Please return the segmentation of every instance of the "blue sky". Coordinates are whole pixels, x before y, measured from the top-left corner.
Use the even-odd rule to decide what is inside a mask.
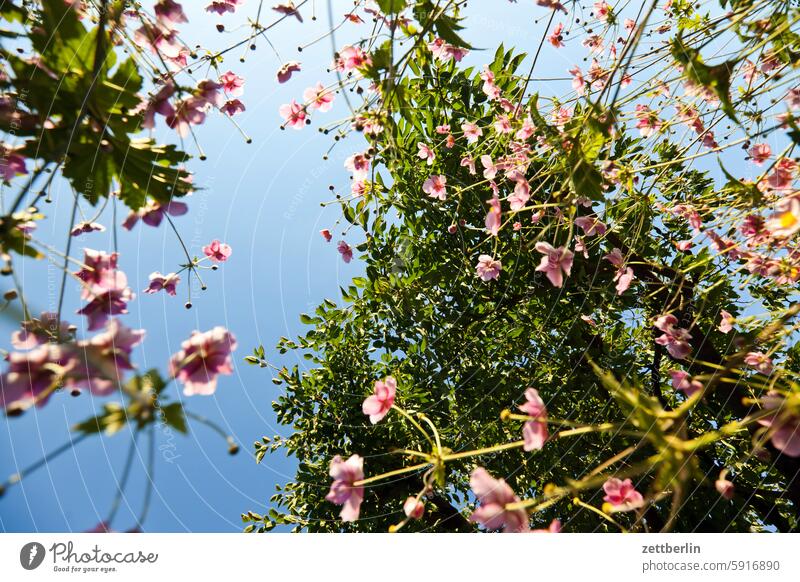
[[[187,408],[222,425],[242,447],[239,456],[229,457],[223,439],[206,427],[190,420],[189,435],[170,435],[157,428],[154,496],[145,531],[240,531],[239,514],[247,510],[263,511],[276,486],[293,478],[293,462],[276,453],[257,466],[252,457],[252,441],[287,430],[276,425],[270,404],[278,394],[269,370],[248,366],[241,361],[256,345],[264,344],[269,360],[278,365],[306,364],[293,353],[282,357],[272,349],[281,335],[292,337],[303,331],[298,316],[328,297],[338,300],[338,289],[361,271],[357,260],[345,266],[334,247],[342,231],[337,229],[333,243],[327,245],[317,231],[333,227],[338,215],[335,207],[322,208],[319,203],[332,199],[329,184],[344,192],[350,189],[342,161],[363,146],[355,135],[339,142],[327,162],[321,159],[333,142],[316,131],[319,124],[345,117],[341,96],[332,112],[317,115],[312,126],[300,131],[279,131],[278,107],[292,98],[301,101],[304,88],[332,77],[324,72],[332,59],[329,39],[297,54],[296,47],[321,35],[328,29],[325,3],[317,2],[318,21],[310,19],[310,4],[303,8],[306,23],[284,22],[269,36],[284,60],[302,60],[304,69],[285,85],[278,85],[273,76],[281,62],[263,40],[256,51],[237,49],[229,53],[221,71],[231,69],[247,79],[242,99],[248,110],[237,119],[254,141],[248,145],[232,125],[217,114],[197,131],[208,160],[188,163],[201,190],[189,198],[190,212],[175,221],[192,254],[216,237],[233,246],[233,256],[218,272],[206,272],[207,292],[195,291],[192,310],[183,309],[185,284],[177,297],[138,294],[123,320],[128,326],[146,328],[147,338],[134,354],[139,367],[165,370],[168,358],[193,329],[206,330],[220,324],[229,328],[238,338],[234,376],[222,377],[215,396],[186,398]],[[132,437],[128,429],[112,437],[90,438],[8,491],[0,501],[0,531],[83,531],[107,517]],[[70,426],[90,416],[110,399],[59,394],[44,407],[16,418],[0,420],[0,479],[18,470],[70,439]],[[490,62],[499,42],[533,54],[549,13],[527,1],[516,5],[500,0],[469,3],[466,37],[477,49],[467,59],[477,65]],[[167,225],[155,229],[139,224],[132,232],[120,231],[120,264],[137,292],[146,287],[150,271],[172,272],[183,259],[179,243]],[[218,49],[244,37],[245,29],[222,35],[213,28],[218,21],[233,29],[254,14],[258,2],[250,0],[238,14],[221,17],[204,14],[201,2],[183,2],[191,21],[181,29],[186,42]],[[116,530],[130,528],[141,509],[146,485],[147,438],[142,434],[136,447],[130,482],[113,525]],[[54,309],[61,271],[42,262],[27,261],[19,267],[34,309]],[[56,181],[53,204],[42,209],[49,215],[36,237],[63,248],[71,203],[70,191]],[[566,69],[583,62],[584,50],[545,48],[535,75],[564,77]],[[75,240],[75,248],[111,249],[110,232],[90,234]],[[337,33],[338,47],[368,29],[348,24]],[[7,348],[15,323],[8,318],[0,319],[0,346]],[[79,303],[75,285],[68,285],[64,313],[73,314]],[[348,1],[333,2],[337,21],[353,4]],[[171,398],[183,398],[174,385],[168,389]],[[176,137],[162,128],[157,134],[168,140]],[[110,206],[99,221],[110,224]],[[194,144],[186,143],[186,150],[195,153]],[[547,94],[547,87],[531,87]],[[83,325],[75,314],[70,321]]]

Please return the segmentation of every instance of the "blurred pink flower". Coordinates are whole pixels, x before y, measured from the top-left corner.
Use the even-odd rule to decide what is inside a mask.
[[[690,397],[703,388],[703,384],[696,380],[692,380],[689,374],[685,371],[675,369],[677,370],[670,370],[671,382],[673,388],[684,392],[687,397]]]
[[[353,257],[353,252],[352,248],[349,244],[344,241],[340,241],[337,245],[337,249],[345,263],[349,263]]]
[[[425,508],[424,504],[421,500],[417,500],[415,496],[409,496],[403,504],[403,510],[407,517],[413,519],[419,519],[423,516]]]
[[[183,393],[188,396],[193,395],[210,395],[215,392],[219,374],[229,375],[233,373],[231,354],[237,347],[235,336],[223,327],[219,326],[205,332],[193,331],[190,337],[181,344],[181,350],[172,356],[169,362],[170,374],[184,385]]]
[[[773,446],[784,454],[791,457],[800,457],[800,416],[785,409],[786,399],[777,392],[770,392],[760,400],[765,410],[775,410],[775,414],[758,420],[759,424],[768,427],[768,433]]]
[[[292,0],[287,2],[283,2],[276,5],[271,8],[275,11],[286,16],[294,16],[298,21],[302,23],[303,19],[299,11]]]
[[[480,506],[473,512],[469,519],[482,525],[488,529],[502,529],[507,533],[517,533],[529,531],[528,515],[524,509],[507,510],[504,506],[521,501],[503,479],[494,479],[485,469],[478,467],[472,473],[470,479],[470,487],[480,502]]]
[[[364,495],[364,486],[355,486],[356,482],[364,479],[363,466],[363,458],[354,453],[346,462],[337,454],[330,463],[330,475],[333,479],[329,492],[325,498],[332,503],[343,506],[340,515],[342,521],[347,522],[354,521],[358,519]]]
[[[666,346],[667,350],[672,357],[678,359],[685,359],[691,351],[691,347],[688,342],[692,337],[686,329],[677,327],[678,322],[674,315],[668,314],[657,318],[654,323],[654,327],[664,333],[654,340],[660,345]]]
[[[743,361],[748,365],[754,368],[759,372],[765,375],[770,375],[774,368],[772,360],[762,352],[748,352]]]
[[[227,101],[222,105],[220,109],[225,113],[231,117],[246,110],[245,105],[238,99],[233,99]]]
[[[720,310],[721,317],[721,321],[718,327],[719,331],[725,334],[729,333],[733,328],[733,323],[735,319],[729,312],[725,310]]]
[[[147,294],[153,294],[161,290],[166,291],[168,295],[175,296],[176,294],[176,289],[177,285],[180,281],[180,277],[175,272],[164,275],[159,272],[152,272],[149,277],[149,285],[143,292]]]
[[[502,269],[502,265],[501,261],[495,259],[489,255],[483,254],[479,256],[479,261],[476,267],[476,275],[482,279],[482,280],[487,282],[498,278]]]
[[[362,406],[362,410],[365,415],[368,415],[371,423],[375,424],[384,418],[390,410],[394,402],[396,391],[396,381],[392,376],[388,376],[382,381],[376,381],[374,385],[374,393],[365,399]]]
[[[547,420],[547,411],[544,402],[541,398],[537,390],[533,388],[528,388],[525,392],[526,402],[519,406],[520,410],[529,416],[538,418],[540,420],[527,420],[523,426],[524,451],[541,450],[549,435]]]
[[[497,236],[502,222],[501,215],[501,206],[499,197],[495,196],[485,202],[490,206],[485,218],[485,222],[486,230],[493,236]]]
[[[297,61],[288,61],[280,66],[276,74],[276,77],[279,83],[285,83],[290,80],[294,72],[298,72],[301,71],[301,63]],[[306,101],[310,100],[304,97]]]
[[[573,253],[562,246],[556,249],[548,243],[539,241],[535,246],[536,250],[544,255],[542,258],[539,266],[537,266],[536,271],[544,272],[554,287],[561,287],[563,283],[563,275],[570,276],[573,260]]]
[[[717,491],[724,499],[729,500],[733,498],[735,494],[735,487],[733,483],[729,480],[721,478],[715,481],[715,487]]]
[[[421,159],[426,161],[428,166],[432,165],[435,159],[435,152],[426,144],[422,142],[417,143],[418,151],[418,157]]]

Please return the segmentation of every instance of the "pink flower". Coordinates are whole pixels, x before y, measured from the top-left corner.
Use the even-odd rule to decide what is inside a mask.
[[[224,91],[232,96],[236,97],[242,95],[244,91],[243,87],[244,85],[244,79],[231,71],[228,71],[220,76],[219,81]]]
[[[611,7],[603,0],[594,3],[594,16],[599,20],[604,22],[608,21],[612,13]]]
[[[305,90],[303,96],[305,102],[309,103],[309,106],[322,112],[327,112],[332,108],[334,100],[334,92],[326,90],[321,82],[314,87],[310,87]]]
[[[683,391],[688,398],[703,388],[703,384],[696,380],[692,380],[690,376],[687,372],[680,370],[670,370],[669,372],[673,389]]]
[[[498,115],[494,123],[494,127],[496,132],[501,135],[510,133],[513,131],[510,120],[508,115]]]
[[[225,113],[231,117],[246,110],[244,105],[239,99],[227,100],[223,105],[219,108]]]
[[[517,140],[521,140],[523,141],[527,140],[534,135],[536,128],[531,118],[527,117],[524,121],[520,129],[516,132],[515,137]]]
[[[180,216],[188,213],[188,206],[182,202],[172,201],[165,204],[161,204],[153,200],[149,200],[143,207],[136,211],[130,213],[121,226],[127,230],[131,230],[136,224],[140,218],[146,225],[154,227],[158,227],[163,220],[165,213],[174,216]]]
[[[436,59],[444,63],[454,60],[459,63],[468,53],[468,50],[445,42],[442,38],[436,38],[433,43],[428,43],[427,47]]]
[[[175,110],[169,99],[175,94],[175,85],[171,82],[167,82],[158,92],[149,99],[143,99],[135,111],[143,113],[142,127],[151,129],[155,127],[155,114],[157,113],[165,117],[169,117],[175,114]]]
[[[47,343],[27,352],[12,352],[7,355],[8,369],[0,378],[0,403],[7,414],[19,414],[33,406],[41,407],[45,405],[54,391],[59,385],[58,369],[62,368],[64,373],[77,363],[67,351],[57,344]]]
[[[422,501],[413,496],[409,496],[403,504],[403,510],[407,517],[413,519],[419,519],[423,516],[425,507]]]
[[[81,295],[82,299],[87,299],[96,291],[115,288],[126,285],[127,280],[123,272],[117,270],[118,253],[108,254],[104,252],[86,248],[84,252],[83,267],[74,274],[85,284]]]
[[[576,66],[568,71],[572,76],[572,80],[571,85],[578,95],[584,95],[585,91],[585,81],[580,68]]]
[[[233,13],[238,5],[239,5],[245,0],[214,0],[207,5],[205,10],[208,12],[214,12],[221,15],[227,12]]]
[[[678,322],[674,315],[669,314],[658,317],[654,323],[655,327],[664,333],[655,340],[659,345],[666,346],[671,356],[677,359],[685,359],[691,351],[691,347],[688,342],[692,337],[686,329],[676,327]]]
[[[478,467],[471,473],[470,486],[481,505],[473,512],[469,519],[482,525],[488,529],[502,529],[508,533],[516,533],[529,531],[528,515],[524,509],[507,510],[504,506],[521,501],[503,479],[494,479],[485,469]]]
[[[301,63],[297,61],[288,61],[282,65],[276,73],[276,77],[279,83],[285,83],[291,79],[293,73],[301,71]],[[310,100],[304,97],[306,101]]]
[[[614,279],[617,283],[616,287],[617,295],[622,295],[630,286],[634,278],[634,272],[632,268],[629,267],[625,268],[620,268],[615,275]]]
[[[14,348],[18,350],[27,350],[48,343],[60,343],[71,337],[70,327],[68,323],[64,322],[57,322],[57,313],[47,312],[42,312],[38,319],[34,318],[20,322],[21,329],[12,333],[11,338],[11,343]]]
[[[335,60],[334,65],[336,69],[341,72],[345,72],[367,66],[371,65],[372,62],[370,56],[363,51],[360,47],[348,45],[340,49]]]
[[[544,255],[542,258],[539,266],[537,266],[536,271],[544,272],[551,283],[555,287],[561,287],[563,283],[563,275],[570,276],[573,259],[573,253],[562,246],[556,249],[548,243],[544,242],[538,242],[535,246],[536,250]]]
[[[479,256],[479,260],[476,269],[476,275],[484,281],[487,282],[498,278],[502,268],[502,264],[501,261],[495,259],[488,255],[483,254]]]
[[[554,519],[546,529],[537,529],[531,530],[531,533],[561,533],[562,525],[559,519]]]
[[[461,128],[467,141],[467,143],[471,144],[477,142],[479,137],[483,134],[483,130],[474,123],[462,123]]]
[[[175,272],[164,275],[159,272],[152,272],[149,277],[149,286],[143,292],[147,294],[153,294],[161,290],[165,291],[171,296],[175,296],[177,284],[180,282],[180,278]]]
[[[154,7],[154,12],[160,24],[170,30],[174,29],[176,24],[184,23],[188,22],[181,5],[173,0],[159,0]]]
[[[721,310],[721,321],[718,327],[719,331],[725,334],[729,333],[733,328],[733,323],[735,319],[730,313],[724,310]]]
[[[525,422],[523,429],[524,451],[541,450],[549,435],[547,420],[547,411],[544,402],[539,395],[538,391],[533,388],[528,388],[525,392],[526,402],[519,406],[520,410],[529,416],[537,418],[539,420],[530,420]]]
[[[729,500],[733,498],[735,494],[735,489],[734,484],[730,481],[726,479],[721,478],[715,481],[715,487],[718,492],[724,499]]]
[[[769,159],[772,153],[770,146],[765,143],[759,143],[754,145],[747,151],[751,159],[756,165],[760,166]]]
[[[204,254],[211,259],[211,261],[215,263],[227,261],[232,253],[232,249],[228,244],[222,243],[216,239],[202,248]]]
[[[435,159],[435,152],[425,143],[420,142],[417,144],[418,150],[418,157],[423,160],[426,160],[428,166],[432,165]]]
[[[794,196],[788,196],[778,202],[775,213],[769,217],[766,223],[766,228],[772,236],[779,238],[789,238],[800,229],[800,200]]]
[[[324,229],[320,230],[320,232],[321,236],[322,235],[326,242],[330,242],[332,239],[332,234],[329,229]]]
[[[170,374],[184,385],[183,393],[188,396],[193,395],[212,395],[216,389],[218,376],[222,374],[229,375],[233,373],[231,354],[237,347],[235,336],[223,327],[219,326],[205,332],[193,331],[189,339],[181,344],[181,350],[172,356],[169,362]]]
[[[442,201],[446,201],[446,186],[447,180],[445,176],[441,175],[431,175],[423,184],[422,191],[433,198],[437,198]]]
[[[496,165],[494,163],[489,155],[482,155],[480,160],[485,169],[483,173],[484,178],[491,180],[495,178],[497,173],[500,168]]]
[[[73,393],[87,388],[92,394],[100,396],[108,395],[119,389],[125,371],[135,369],[130,360],[132,349],[143,341],[146,331],[141,329],[136,330],[128,328],[116,319],[109,319],[104,331],[87,340],[77,342],[77,356],[81,362],[66,376],[65,383]]]
[[[104,226],[101,224],[93,222],[88,222],[85,221],[77,223],[70,232],[71,236],[76,236],[93,232],[102,232],[106,230]]]
[[[354,521],[358,519],[364,495],[364,486],[356,486],[355,483],[364,479],[363,466],[363,458],[354,453],[346,462],[337,454],[330,463],[330,476],[334,479],[329,492],[325,498],[332,503],[343,506],[340,515],[342,521],[347,522]]]
[[[23,175],[28,173],[26,167],[25,158],[3,142],[0,142],[0,175],[4,181],[9,181],[17,175]]]
[[[365,399],[362,406],[362,410],[364,414],[369,416],[371,424],[375,424],[384,418],[388,413],[393,405],[396,392],[396,381],[392,376],[388,376],[382,381],[376,381],[374,385],[374,393]]]
[[[133,299],[134,295],[127,285],[127,278],[122,271],[117,270],[117,252],[109,255],[101,251],[95,251],[91,249],[85,249],[84,267],[74,274],[85,283],[80,297],[90,301],[76,313],[86,315],[88,319],[88,327],[89,331],[101,328],[111,316],[127,313],[127,303]]]
[[[493,236],[497,236],[502,222],[501,215],[501,206],[499,197],[495,196],[485,202],[489,205],[489,210],[485,218],[485,222],[486,230]]]
[[[347,158],[344,163],[345,168],[352,172],[354,178],[360,178],[364,176],[369,172],[370,166],[370,160],[367,154],[363,153],[356,153]]]
[[[656,114],[650,110],[650,108],[642,104],[638,104],[636,107],[635,114],[638,120],[636,127],[638,128],[642,137],[648,137],[659,131],[663,124]]]
[[[634,487],[630,479],[621,480],[616,478],[610,478],[603,484],[603,489],[606,494],[603,499],[612,506],[612,511],[630,511],[641,507],[645,504],[642,495]]]
[[[196,97],[191,97],[187,99],[176,101],[174,108],[174,112],[166,117],[165,121],[170,128],[175,129],[181,137],[185,137],[189,135],[191,125],[200,125],[205,121],[208,104],[207,100]]]
[[[767,356],[761,352],[750,352],[745,355],[744,361],[746,364],[754,368],[759,372],[765,375],[770,375],[774,368],[772,360]]]
[[[460,161],[460,167],[467,167],[470,174],[475,176],[476,172],[475,162],[474,159],[468,156],[464,156]]]
[[[285,121],[285,126],[298,130],[302,129],[305,124],[306,118],[306,112],[305,108],[294,100],[293,100],[288,104],[284,104],[279,108],[279,112]]]
[[[759,424],[768,427],[768,433],[773,446],[784,454],[793,457],[800,457],[800,417],[786,409],[786,399],[777,392],[770,392],[760,399],[765,410],[776,410],[775,414],[758,420]]]
[[[547,39],[550,44],[556,48],[561,48],[565,46],[563,42],[563,23],[558,23],[551,34],[549,35]]]
[[[530,184],[523,178],[516,181],[514,191],[508,198],[509,205],[512,211],[517,211],[523,208],[530,198]]]
[[[303,19],[293,1],[283,2],[273,6],[273,10],[283,15],[288,16],[295,16],[298,21],[302,23]]]
[[[345,263],[349,263],[353,257],[353,252],[352,248],[349,244],[344,241],[340,241],[337,245],[337,249]]]
[[[574,223],[583,230],[585,236],[590,237],[596,235],[604,235],[607,229],[606,225],[598,219],[594,217],[583,216],[575,218]]]

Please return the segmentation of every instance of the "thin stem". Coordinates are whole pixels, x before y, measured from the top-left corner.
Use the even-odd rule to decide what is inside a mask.
[[[432,465],[428,462],[425,462],[414,465],[374,476],[369,478],[354,482],[352,486],[360,486],[378,481],[390,477],[400,475],[418,470]]]
[[[132,440],[130,445],[128,451],[122,475],[118,485],[117,492],[112,503],[106,523],[110,527],[118,511],[130,473],[132,467],[139,433],[138,427],[134,432]]]
[[[88,437],[89,433],[84,433],[74,439],[68,441],[56,449],[48,453],[38,461],[10,476],[6,482],[0,485],[0,495],[4,491],[7,486],[18,484],[21,480],[45,465],[65,452],[71,449],[76,445]]]

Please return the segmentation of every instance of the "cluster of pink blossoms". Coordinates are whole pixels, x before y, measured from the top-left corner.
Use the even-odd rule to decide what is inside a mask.
[[[91,249],[84,249],[83,267],[73,274],[83,283],[81,297],[89,302],[76,313],[87,316],[87,327],[91,332],[104,326],[110,317],[121,314],[127,313],[127,303],[134,299],[135,295],[127,285],[127,276],[117,267],[118,253],[109,254],[104,252]]]
[[[131,330],[115,319],[108,320],[103,331],[86,340],[74,340],[74,329],[63,322],[58,322],[55,313],[43,313],[40,318],[22,322],[22,330],[12,335],[12,344],[18,351],[10,352],[6,357],[8,368],[0,378],[0,403],[7,414],[19,414],[34,405],[40,407],[46,404],[56,390],[64,388],[76,395],[87,388],[93,395],[102,396],[110,394],[118,387],[125,372],[133,369],[130,359],[132,349],[142,341],[145,334],[144,330]]]
[[[670,355],[676,359],[685,359],[691,351],[691,347],[689,341],[692,337],[688,330],[677,326],[678,320],[674,315],[666,314],[657,318],[654,323],[654,327],[664,333],[655,339],[658,344],[666,347]]]

